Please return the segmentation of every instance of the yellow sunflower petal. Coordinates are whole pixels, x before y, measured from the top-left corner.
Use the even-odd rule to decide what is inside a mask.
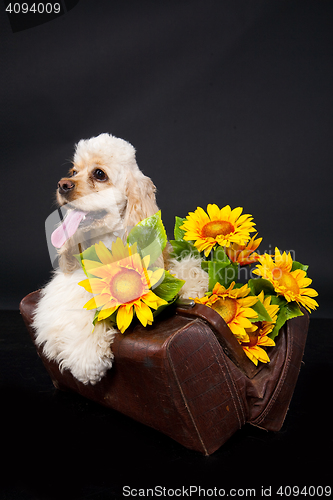
[[[110,296],[107,294],[99,295],[98,295],[90,299],[84,306],[84,308],[89,309],[87,310],[95,309],[99,307],[103,306],[110,300]]]
[[[270,359],[265,350],[257,346],[252,346],[254,347],[243,347],[244,351],[251,360],[252,361],[257,365],[259,360],[260,362],[266,363],[270,362]]]
[[[298,270],[293,271],[290,273],[296,280],[300,288],[308,287],[312,282],[312,280],[306,276],[306,272],[300,269],[296,269]]]
[[[93,298],[90,299],[83,307],[88,310],[96,309],[97,307],[94,296]]]
[[[146,255],[142,260],[143,266],[147,269],[148,269],[150,261],[150,255]]]
[[[258,361],[257,357],[253,354],[251,349],[247,347],[243,346],[243,349],[245,353],[248,357],[256,366],[258,365]]]
[[[136,252],[127,258],[122,261],[121,263],[122,267],[124,265],[128,265],[134,268],[139,272],[142,272],[143,268],[145,267],[141,258],[140,254]]]
[[[262,346],[267,346],[272,347],[270,346],[275,346],[275,342],[266,335],[263,335],[258,338],[258,340],[257,345]]]
[[[208,223],[209,222],[209,218],[205,211],[200,207],[198,207],[194,214],[194,218],[195,217],[199,220],[204,223]]]
[[[258,325],[257,327],[254,323],[251,323],[251,327],[247,327],[246,329],[246,333],[251,334],[249,333],[254,333],[256,331],[257,333],[258,329]]]
[[[238,326],[239,326],[244,329],[249,328],[251,328],[253,324],[247,317],[243,316],[242,317],[242,313],[243,312],[239,313],[233,321],[232,323],[233,323]],[[256,313],[254,317],[258,316],[257,315]]]
[[[221,209],[220,212],[220,216],[222,220],[227,220],[228,222],[231,212],[231,207],[228,205],[227,205]]]
[[[270,359],[266,351],[258,346],[255,346],[256,356],[258,356],[259,361],[266,363],[270,362]]]
[[[234,288],[235,284],[235,282],[232,283],[233,293],[236,298],[243,298],[247,296],[251,291],[248,285],[246,284],[239,288]],[[228,290],[231,290],[231,286],[230,286]],[[257,300],[256,298],[255,303]]]
[[[144,327],[148,324],[152,324],[154,318],[151,309],[145,303],[141,302],[139,303],[134,304],[136,314],[139,320],[142,324]]]
[[[310,297],[314,297],[318,296],[318,292],[315,290],[311,288],[306,288],[302,290],[300,290],[300,295],[306,295]]]
[[[118,304],[116,305],[111,306],[113,307],[108,307],[104,308],[99,312],[98,316],[98,320],[100,321],[104,319],[105,319],[113,314],[119,306]]]
[[[118,310],[116,320],[118,329],[119,329],[121,333],[125,333],[124,332],[129,326],[133,318],[133,306],[128,307],[127,305],[121,305]]]
[[[166,300],[159,298],[155,293],[150,290],[148,293],[141,297],[141,300],[148,306],[156,310],[159,306],[168,304]]]
[[[89,274],[90,274],[98,278],[103,279],[109,282],[112,276],[119,270],[118,263],[114,263],[112,264],[106,265],[102,264],[101,266],[89,269]]]
[[[256,296],[238,297],[236,296],[238,300],[239,305],[240,305],[248,310],[249,310],[249,314],[253,317],[252,313],[253,309],[248,309],[250,308],[258,302],[258,298]]]
[[[292,264],[292,259],[290,253],[286,254],[286,252],[280,253],[279,249],[276,246],[275,251],[275,266],[280,268],[287,272],[291,270]]]
[[[252,319],[257,318],[258,315],[256,311],[250,307],[245,307],[243,311],[240,312],[240,316],[247,317],[245,318],[250,318]],[[239,303],[241,300],[245,300],[243,299],[239,299]]]
[[[217,282],[214,287],[212,293],[218,295],[222,296],[226,291],[226,288],[218,282]],[[228,290],[231,290],[233,288],[234,284],[234,281],[230,286]]]
[[[259,259],[259,255],[255,251],[261,243],[262,238],[255,239],[257,234],[251,238],[249,242],[245,245],[240,245],[236,243],[232,243],[230,247],[226,248],[226,252],[228,257],[231,261],[239,263],[241,265],[248,265],[257,262]]]
[[[98,257],[102,263],[103,264],[109,264],[113,262],[114,260],[112,255],[105,245],[101,240],[100,242],[95,244],[95,250],[97,254]]]
[[[163,268],[158,268],[160,269],[155,270],[150,277],[150,281],[151,287],[152,287],[162,280],[165,274],[165,272]]]
[[[130,246],[128,246],[128,249],[129,255],[134,255],[132,254],[138,253],[137,246],[137,242],[135,242]]]
[[[114,262],[117,261],[121,260],[129,256],[130,255],[130,251],[128,246],[125,246],[120,238],[117,238],[115,242],[113,242],[111,248],[113,260]]]
[[[236,225],[242,225],[243,227],[251,232],[255,231],[256,230],[252,227],[256,224],[252,222],[253,219],[250,214],[244,214],[239,217],[240,218],[236,221]]]
[[[243,208],[242,207],[238,207],[234,209],[233,209],[230,214],[230,221],[235,223],[240,216],[243,210]]]
[[[90,278],[77,283],[81,286],[85,288],[88,292],[97,294],[98,293],[102,293],[105,288],[107,287],[107,283],[104,281],[100,279],[96,278]]]
[[[93,293],[91,288],[91,284],[90,281],[92,280],[87,279],[82,281],[81,281],[77,284],[79,285],[86,289],[86,291],[91,292],[89,293]],[[98,282],[100,281],[99,279]]]
[[[101,267],[105,267],[103,263],[87,259],[83,259],[83,266],[86,271],[92,274],[91,271],[91,269],[96,269]]]
[[[304,295],[303,295],[298,298],[298,302],[303,306],[310,312],[311,312],[311,309],[315,310],[320,305],[315,300],[311,298]]]
[[[215,204],[208,204],[207,207],[207,212],[211,220],[219,220],[220,218],[220,211],[219,207]]]
[[[230,322],[232,323],[228,323],[228,326],[232,332],[237,338],[240,341],[246,341],[248,338],[248,336],[246,332],[244,327],[242,327],[234,322]]]

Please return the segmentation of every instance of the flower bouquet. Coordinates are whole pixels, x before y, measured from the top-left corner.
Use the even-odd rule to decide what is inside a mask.
[[[228,204],[221,209],[215,204],[208,204],[206,213],[200,206],[184,218],[176,217],[174,232],[175,239],[171,242],[173,249],[173,257],[180,262],[190,256],[201,261],[201,267],[209,276],[207,293],[202,297],[194,297],[195,302],[204,304],[220,314],[242,347],[249,359],[256,365],[260,362],[265,363],[270,361],[266,348],[275,346],[274,340],[287,320],[303,315],[300,305],[309,311],[319,306],[313,297],[318,295],[314,289],[308,287],[312,281],[307,275],[308,266],[292,259],[290,253],[281,253],[277,247],[274,255],[267,253],[260,254],[256,252],[262,240],[255,235],[251,237],[250,233],[255,232],[253,218],[248,214],[242,214],[243,210],[240,206],[232,210]],[[245,283],[240,281],[243,275],[246,279]]]

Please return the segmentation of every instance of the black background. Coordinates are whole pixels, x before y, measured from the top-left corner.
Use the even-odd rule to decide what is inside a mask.
[[[136,147],[139,167],[152,178],[158,189],[158,201],[169,238],[172,234],[175,215],[184,216],[198,206],[206,207],[207,203],[245,207],[244,211],[253,215],[260,235],[264,238],[260,250],[294,250],[296,259],[310,265],[309,274],[319,294],[320,309],[313,316],[332,317],[329,295],[333,276],[331,260],[332,250],[332,171],[333,1],[234,0],[206,1],[81,1],[62,16],[38,26],[13,32],[3,5],[1,12],[1,167],[2,171],[1,248],[1,307],[17,309],[20,299],[27,293],[41,286],[49,279],[51,267],[44,232],[44,221],[55,208],[54,194],[58,180],[67,172],[75,142],[106,131],[129,141]]]
[[[230,489],[256,489],[256,495],[248,498],[264,499],[260,488],[272,488],[270,498],[277,500],[289,498],[293,499],[328,498],[319,488],[317,497],[311,488],[332,486],[332,397],[332,352],[333,348],[332,319],[314,318],[311,323],[301,370],[289,410],[282,428],[279,432],[268,432],[247,424],[239,430],[219,449],[209,457],[187,449],[166,436],[119,413],[96,404],[78,395],[55,390],[17,311],[0,311],[1,426],[2,430],[0,500],[124,500],[123,489],[127,485],[134,489],[160,486],[170,489],[194,486],[210,489],[226,489],[225,497],[192,495],[192,498],[227,498]],[[298,487],[304,494],[293,495],[293,487]],[[245,493],[241,491],[235,498],[246,498]],[[281,486],[284,496],[276,494]]]
[[[262,486],[324,485],[330,482],[331,415],[332,319],[330,292],[332,280],[332,174],[333,2],[328,0],[102,1],[61,2],[64,14],[48,22],[27,28],[25,19],[9,19],[2,2],[0,11],[1,101],[1,309],[15,309],[1,314],[1,340],[2,423],[3,437],[8,437],[2,451],[4,459],[1,499],[98,499],[121,498],[122,487],[127,484],[137,487],[160,485],[198,485],[243,488]],[[58,180],[68,169],[76,141],[107,131],[134,144],[140,169],[158,186],[157,200],[170,238],[175,218],[209,203],[244,207],[244,211],[253,215],[263,242],[260,250],[294,250],[297,260],[310,265],[309,274],[319,294],[320,309],[313,313],[303,367],[282,432],[270,434],[247,425],[210,457],[203,457],[180,446],[161,434],[76,396],[55,391],[35,352],[17,310],[21,297],[44,284],[50,277],[51,266],[45,238],[44,221],[55,208],[54,194]]]

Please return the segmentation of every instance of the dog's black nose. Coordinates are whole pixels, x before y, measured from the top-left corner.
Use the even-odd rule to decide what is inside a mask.
[[[60,194],[64,195],[68,193],[70,191],[74,189],[75,185],[71,180],[67,179],[61,179],[58,184],[58,189]]]

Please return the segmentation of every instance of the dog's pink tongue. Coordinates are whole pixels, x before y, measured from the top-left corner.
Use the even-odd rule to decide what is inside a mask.
[[[60,226],[52,233],[51,238],[51,242],[54,247],[58,248],[62,247],[65,242],[72,236],[73,236],[77,229],[83,217],[88,213],[76,210],[71,210],[66,216],[66,217]]]

